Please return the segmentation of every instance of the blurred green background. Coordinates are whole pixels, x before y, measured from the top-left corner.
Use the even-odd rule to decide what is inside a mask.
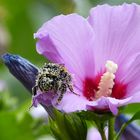
[[[134,2],[136,3],[140,3],[140,0],[125,0],[127,1],[121,0],[0,0],[0,55],[6,52],[9,52],[13,54],[18,54],[27,59],[33,63],[39,66],[43,64],[46,60],[36,52],[35,47],[35,41],[33,38],[33,33],[37,31],[37,30],[44,22],[48,20],[54,16],[61,14],[67,14],[71,13],[76,12],[86,17],[89,13],[89,9],[99,4],[107,3],[112,5],[121,4],[125,2],[130,3]],[[0,140],[12,140],[14,137],[14,140],[20,140],[24,139],[29,140],[39,140],[44,139],[45,134],[49,133],[49,129],[42,125],[44,121],[40,118],[36,119],[29,114],[29,108],[31,104],[31,96],[21,84],[12,76],[11,76],[6,68],[0,59]],[[139,109],[138,104],[128,106],[125,110],[126,113],[132,113]]]

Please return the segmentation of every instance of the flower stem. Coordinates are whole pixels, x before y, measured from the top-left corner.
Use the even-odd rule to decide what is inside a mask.
[[[108,121],[108,140],[113,140],[114,138],[114,133],[115,135],[114,128],[114,123],[115,125],[114,121],[115,123],[115,118],[113,117],[112,119],[111,117]]]
[[[102,138],[102,140],[106,140],[106,138],[104,130],[101,132],[100,133],[100,134]]]
[[[104,125],[98,122],[95,122],[99,132],[101,136],[102,140],[107,140],[106,137],[104,129]]]

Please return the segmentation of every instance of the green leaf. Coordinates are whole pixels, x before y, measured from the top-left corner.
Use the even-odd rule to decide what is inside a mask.
[[[133,103],[135,104],[130,104],[125,107],[124,108],[122,111],[123,114],[132,114],[132,115],[139,111],[139,109],[140,103]]]
[[[75,113],[68,114],[64,114],[60,112],[56,111],[55,110],[55,114],[56,118],[54,122],[54,120],[50,120],[50,124],[51,128],[53,134],[57,140],[84,140],[86,139],[87,131],[87,126],[85,120],[84,120]]]
[[[66,140],[64,139],[67,138],[69,140],[69,136],[67,134],[64,123],[64,118],[63,114],[59,113],[61,112],[55,111],[55,119],[56,117],[55,121],[51,120],[50,123],[50,127],[52,131],[53,134],[57,140],[64,140],[62,139]],[[60,131],[63,130],[63,132]]]
[[[51,126],[50,127],[53,134],[56,139],[57,140],[62,140],[63,139],[63,135],[62,137],[61,134],[57,127],[55,123],[51,123]],[[65,137],[64,136],[64,138],[65,138]]]
[[[76,140],[77,139],[84,140],[86,139],[87,131],[87,126],[84,120],[81,119],[83,118],[80,118],[77,114],[73,113],[74,114],[64,115],[64,120],[66,127],[66,128],[69,133],[69,137],[71,137],[71,138]]]

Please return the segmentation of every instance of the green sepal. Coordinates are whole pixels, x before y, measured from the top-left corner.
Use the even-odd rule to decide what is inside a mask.
[[[79,116],[86,120],[92,121],[96,121],[97,123],[97,121],[102,122],[104,122],[108,120],[113,117],[114,117],[112,113],[111,112],[103,113],[102,114],[96,113],[92,111],[82,111],[78,113]]]
[[[64,114],[56,110],[55,109],[55,113],[56,119],[54,120],[50,120],[50,127],[53,134],[56,139],[57,140],[85,140],[87,135],[87,126],[85,120],[83,120],[80,116],[75,113],[68,114]]]

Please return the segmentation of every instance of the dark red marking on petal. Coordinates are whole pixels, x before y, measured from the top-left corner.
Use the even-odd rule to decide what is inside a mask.
[[[96,75],[96,78],[86,78],[84,82],[83,83],[83,94],[89,101],[90,99],[90,101],[94,99],[95,95],[95,91],[99,90],[98,89],[98,85],[100,81],[101,75],[100,73],[97,77]]]
[[[85,81],[83,83],[83,95],[90,101],[94,100],[95,98],[95,93],[98,89],[98,87],[101,77],[103,74],[99,74],[94,78],[85,78]],[[118,99],[123,99],[125,96],[127,92],[127,84],[124,84],[120,82],[116,81],[115,80],[115,84],[112,90],[111,98],[112,97]]]
[[[117,99],[123,99],[125,96],[127,92],[127,84],[124,84],[117,81],[115,81],[115,84],[112,90],[111,98],[112,97],[113,97]]]

